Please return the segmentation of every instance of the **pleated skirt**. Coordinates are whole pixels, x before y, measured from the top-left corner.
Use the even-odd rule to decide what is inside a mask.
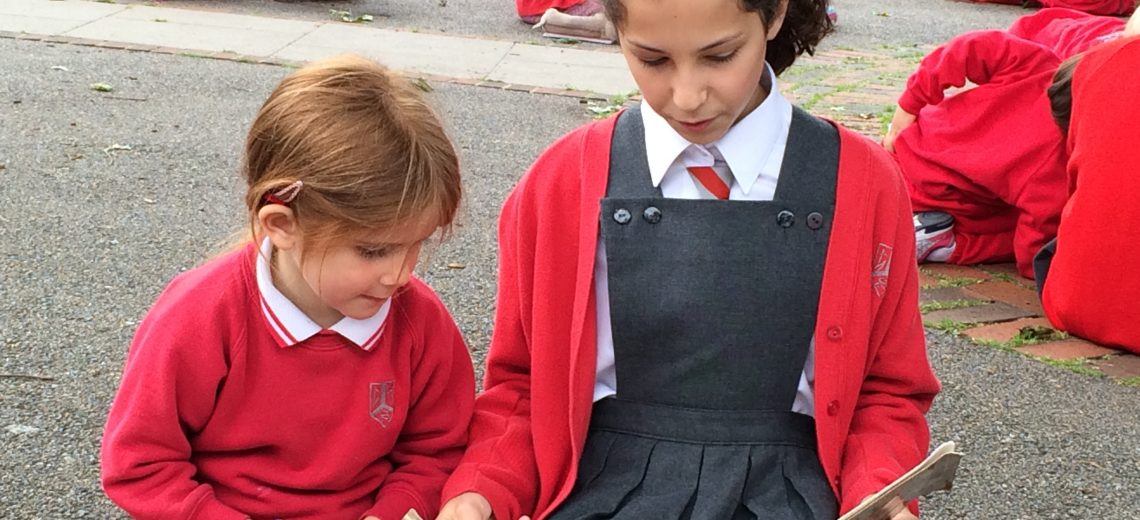
[[[792,412],[734,411],[711,411],[631,402],[608,397],[594,405],[590,430],[572,494],[549,518],[556,520],[615,519],[750,520],[754,519],[833,520],[838,516],[837,502],[818,460],[813,418]]]

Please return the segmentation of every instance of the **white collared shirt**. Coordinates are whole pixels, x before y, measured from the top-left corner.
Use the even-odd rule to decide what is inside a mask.
[[[324,330],[274,286],[269,261],[272,254],[272,243],[267,239],[262,242],[255,266],[257,287],[261,296],[261,306],[263,313],[280,345],[288,347],[304,341]],[[391,303],[390,297],[373,316],[363,319],[355,319],[345,316],[328,329],[338,334],[364,350],[369,351],[375,346],[382,334]]]
[[[646,101],[641,103],[649,170],[654,187],[660,187],[664,198],[699,199],[703,196],[694,179],[685,168],[689,166],[710,166],[719,155],[731,169],[730,200],[766,201],[773,199],[787,142],[792,116],[792,106],[779,91],[774,72],[769,65],[767,69],[771,83],[770,93],[760,105],[734,125],[721,139],[706,146],[691,143],[679,134]],[[594,402],[616,393],[617,387],[608,285],[608,275],[604,241],[599,233],[595,270],[596,311],[597,315],[597,357]],[[799,383],[792,411],[814,416],[813,394],[814,372],[814,342],[813,338]]]

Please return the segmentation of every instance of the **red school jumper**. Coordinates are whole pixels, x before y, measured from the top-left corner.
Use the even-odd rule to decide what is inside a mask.
[[[1022,38],[1034,41],[1050,48],[1063,61],[1074,55],[1084,52],[1092,47],[1118,37],[1125,27],[1125,20],[1116,17],[1092,15],[1076,10],[1063,8],[1044,8],[1033,14],[1024,16],[1015,21],[1008,29],[1009,33]]]
[[[1075,70],[1072,85],[1073,104],[1068,143],[1072,154],[1068,166],[1072,194],[1062,214],[1057,246],[1043,291],[1043,307],[1050,321],[1058,328],[1092,341],[1140,354],[1140,273],[1135,266],[1140,253],[1136,223],[1140,221],[1140,150],[1136,141],[1140,110],[1140,98],[1123,94],[1140,86],[1140,38],[1133,37],[1106,44],[1085,56]]]
[[[1054,53],[1039,44],[999,31],[977,31],[958,36],[929,54],[911,77],[899,101],[900,108],[918,116],[916,122],[897,136],[894,154],[908,183],[915,211],[938,210],[954,215],[956,248],[948,263],[971,264],[1015,260],[1022,276],[1033,278],[1032,259],[1039,249],[1055,236],[1060,213],[1066,199],[1064,138],[1052,117],[1046,91],[1060,62]],[[964,86],[967,80],[978,85],[951,97],[943,97],[947,88]]]
[[[551,146],[522,179],[504,204],[499,231],[500,265],[495,328],[487,361],[485,389],[477,401],[468,451],[443,490],[445,500],[473,490],[488,498],[499,520],[516,520],[523,514],[545,519],[571,492],[590,422],[596,371],[596,318],[593,274],[599,227],[600,202],[606,190],[611,138],[616,117],[577,129]],[[836,209],[823,278],[815,337],[815,416],[820,460],[844,511],[918,463],[926,454],[930,437],[924,415],[939,389],[926,355],[924,333],[917,305],[918,287],[912,215],[903,182],[888,155],[868,139],[841,128],[840,159]]]
[[[394,297],[379,337],[359,346],[326,329],[294,345],[276,333],[281,323],[270,323],[254,274],[255,247],[249,246],[174,278],[144,319],[131,345],[122,382],[110,412],[102,446],[102,482],[107,495],[134,518],[167,520],[272,518],[345,520],[374,514],[384,520],[401,518],[412,507],[428,519],[438,512],[439,490],[462,454],[474,398],[473,372],[467,349],[449,313],[430,288],[415,278]]]

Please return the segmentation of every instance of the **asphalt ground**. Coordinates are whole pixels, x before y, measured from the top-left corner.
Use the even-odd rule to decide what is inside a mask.
[[[330,10],[349,11],[355,15],[370,14],[375,17],[370,26],[535,43],[553,43],[519,20],[512,0],[361,0],[343,1],[217,0],[118,0],[118,3],[132,3],[308,20],[329,20]],[[832,0],[840,15],[837,32],[825,39],[821,48],[917,45],[936,45],[968,30],[1006,27],[1015,19],[1032,11],[1015,6],[971,3],[957,0]],[[610,48],[616,51],[616,47],[579,44],[582,48]]]
[[[0,39],[0,280],[0,518],[118,518],[123,516],[102,495],[98,482],[98,445],[104,420],[135,325],[168,280],[219,252],[244,225],[237,172],[242,137],[259,104],[288,69],[232,62]],[[955,490],[927,501],[924,518],[1077,518],[1134,519],[1140,516],[1140,407],[1140,391],[931,332],[929,354],[945,387],[929,416],[935,441],[956,440],[967,454]],[[495,282],[495,219],[502,198],[535,155],[556,136],[589,118],[576,99],[442,84],[431,93],[462,152],[466,197],[456,235],[432,254],[422,273],[452,309],[479,365],[489,339]],[[96,93],[88,87],[97,81],[114,85],[113,93]]]

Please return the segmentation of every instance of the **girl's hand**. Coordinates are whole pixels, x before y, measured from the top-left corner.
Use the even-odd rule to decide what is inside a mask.
[[[455,497],[445,504],[436,520],[490,520],[492,513],[492,509],[488,500],[480,494],[472,492],[468,492]]]
[[[895,112],[887,132],[882,141],[882,145],[890,152],[894,152],[894,141],[900,133],[916,121],[917,116],[906,111],[900,107],[896,107]]]

